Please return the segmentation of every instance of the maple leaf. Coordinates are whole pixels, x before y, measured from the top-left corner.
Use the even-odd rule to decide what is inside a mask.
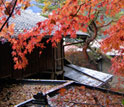
[[[81,86],[77,88],[80,90],[81,90],[81,91],[86,89],[85,86]]]
[[[13,57],[15,58],[13,59],[15,62],[19,60],[18,59],[17,57]]]
[[[95,17],[93,13],[91,16],[90,14],[90,18],[92,21]]]
[[[12,56],[16,56],[17,55],[15,51],[12,51]]]
[[[84,28],[83,26],[82,30],[83,32],[87,32],[87,28]]]
[[[42,53],[42,51],[40,51],[39,54],[40,56]]]
[[[85,86],[81,86],[80,89],[85,90]]]
[[[11,36],[12,35],[14,34],[14,29],[15,25],[14,23],[10,25],[8,29]]]
[[[61,96],[64,96],[66,91],[66,89],[65,88],[61,88],[58,92],[59,92]]]

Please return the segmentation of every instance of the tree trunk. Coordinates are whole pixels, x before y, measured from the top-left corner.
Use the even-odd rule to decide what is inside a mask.
[[[84,59],[83,59],[85,62],[85,66],[88,67],[94,66],[95,67],[92,67],[96,69],[97,68],[93,65],[91,65],[90,60],[90,58],[87,51],[88,48],[90,43],[97,37],[97,27],[94,21],[90,24],[92,24],[92,30],[94,31],[94,35],[86,40],[83,47],[83,54],[84,58],[83,56]]]

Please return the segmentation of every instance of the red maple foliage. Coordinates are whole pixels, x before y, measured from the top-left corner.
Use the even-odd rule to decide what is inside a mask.
[[[50,42],[51,40],[53,46],[57,46],[55,45],[64,37],[69,34],[71,38],[76,38],[76,31],[81,30],[79,31],[88,32],[91,34],[91,37],[87,39],[85,43],[83,48],[84,54],[86,57],[86,59],[88,59],[88,55],[87,55],[86,51],[90,43],[91,42],[97,37],[99,32],[102,34],[108,34],[109,36],[104,40],[102,44],[102,48],[105,52],[110,51],[113,49],[118,50],[121,54],[123,56],[116,57],[112,60],[113,62],[112,70],[115,70],[116,73],[123,73],[124,66],[123,49],[123,43],[124,39],[123,34],[123,23],[124,19],[123,15],[118,15],[118,13],[120,13],[124,7],[124,1],[122,0],[66,0],[65,5],[61,8],[59,8],[50,15],[49,16],[47,20],[37,23],[36,27],[32,28],[32,30],[28,31],[26,31],[22,34],[18,34],[18,39],[12,38],[11,37],[11,36],[14,32],[13,27],[14,29],[14,24],[13,24],[8,27],[7,26],[7,21],[10,19],[8,18],[15,15],[13,14],[20,14],[19,8],[16,8],[21,5],[22,5],[23,9],[25,9],[30,5],[29,2],[31,0],[13,0],[5,1],[7,0],[4,0],[0,1],[0,18],[1,16],[0,25],[1,27],[0,32],[0,36],[8,39],[8,40],[12,45],[13,52],[12,53],[15,63],[15,69],[18,69],[25,68],[28,63],[28,62],[25,56],[27,53],[31,53],[35,47],[39,47],[44,48],[43,44],[40,43],[40,42],[44,36],[53,34],[54,35],[50,38]],[[43,31],[45,32],[41,32],[41,28]]]

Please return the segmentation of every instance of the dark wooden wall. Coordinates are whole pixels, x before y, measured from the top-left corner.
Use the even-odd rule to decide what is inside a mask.
[[[2,77],[6,77],[11,76],[12,66],[11,67],[12,62],[11,51],[10,44],[9,43],[5,43],[3,46],[0,42],[0,79]]]
[[[52,44],[50,43],[44,45],[47,47],[42,50],[42,54],[40,56],[39,53],[40,48],[39,50],[39,48],[35,48],[33,52],[31,54],[27,55],[27,56],[29,63],[25,69],[23,70],[15,70],[13,69],[14,63],[12,59],[11,53],[12,49],[11,51],[11,45],[8,43],[3,44],[5,45],[0,44],[0,78],[9,77],[18,79],[22,78],[38,73],[51,73],[55,71],[55,69],[59,68],[60,69],[64,69],[62,68],[63,64],[62,61],[63,54],[62,41],[56,46],[58,47],[54,48],[50,45]],[[46,38],[45,38],[41,41],[44,42],[48,39]],[[62,60],[60,60],[55,61],[55,59],[59,59],[58,58]]]

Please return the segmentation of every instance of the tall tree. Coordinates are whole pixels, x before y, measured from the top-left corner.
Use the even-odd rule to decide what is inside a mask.
[[[52,41],[59,41],[58,38],[62,38],[61,34],[62,35],[66,36],[68,33],[72,35],[70,36],[74,38],[76,37],[76,32],[77,30],[81,30],[85,32],[89,32],[91,36],[91,37],[87,39],[84,45],[83,49],[83,53],[85,57],[85,60],[88,60],[89,58],[87,53],[87,49],[89,45],[98,35],[100,33],[105,35],[107,30],[112,26],[115,24],[122,18],[123,14],[120,14],[121,11],[122,13],[123,6],[123,2],[122,0],[116,1],[118,0],[110,0],[112,1],[104,0],[66,0],[65,4],[61,9],[60,7],[57,11],[53,11],[52,15],[49,16],[49,18],[48,22],[45,22],[43,26],[44,27],[45,25],[46,29],[47,29],[51,30],[49,32],[55,28],[54,26],[58,26],[60,30],[56,30],[56,31],[54,35],[56,36],[52,38]],[[50,28],[50,26],[53,26],[53,29]],[[105,42],[102,46],[103,47],[105,46]],[[111,66],[115,68],[117,67]],[[103,50],[105,49],[103,48],[102,48]],[[122,69],[122,66],[121,67]]]

